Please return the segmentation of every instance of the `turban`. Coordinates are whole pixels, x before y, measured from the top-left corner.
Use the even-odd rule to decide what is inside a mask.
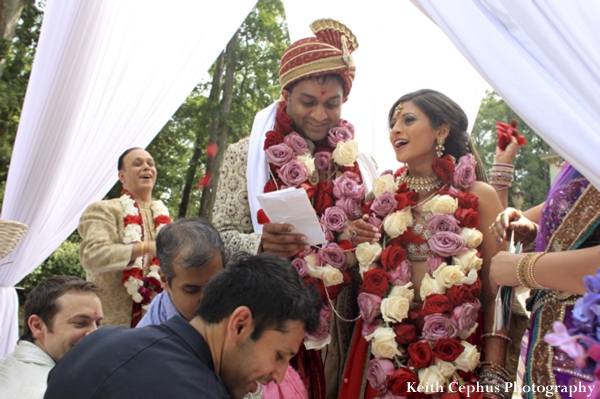
[[[359,47],[355,36],[345,25],[331,19],[320,19],[310,25],[312,31],[316,37],[302,39],[289,46],[284,52],[280,63],[279,78],[283,89],[287,89],[291,85],[301,80],[332,74],[340,75],[344,83],[344,97],[349,95],[355,75],[355,65],[351,53]]]

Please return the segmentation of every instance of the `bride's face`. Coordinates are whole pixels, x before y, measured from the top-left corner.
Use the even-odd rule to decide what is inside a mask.
[[[437,136],[445,137],[444,131],[441,127],[436,129],[432,128],[430,121],[426,114],[419,109],[412,101],[406,101],[398,106],[390,122],[390,133],[389,138],[395,152],[397,161],[411,165],[425,163],[432,164],[437,158],[436,152]]]

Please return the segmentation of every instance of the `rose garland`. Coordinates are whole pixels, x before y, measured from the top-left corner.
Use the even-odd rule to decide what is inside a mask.
[[[309,349],[319,349],[330,343],[329,324],[332,310],[328,303],[330,299],[334,299],[344,287],[352,281],[348,268],[354,260],[345,253],[355,247],[348,241],[335,238],[349,227],[349,222],[360,217],[360,208],[365,196],[365,190],[357,162],[358,154],[358,144],[354,139],[354,126],[342,118],[336,127],[330,129],[326,138],[315,143],[305,139],[293,130],[293,122],[286,112],[286,104],[281,101],[275,120],[274,131],[267,131],[264,148],[271,176],[264,188],[265,193],[292,187],[305,189],[318,217],[328,243],[317,249],[303,251],[293,257],[292,264],[308,285],[315,284],[325,305],[321,310],[319,331],[306,337],[305,346]],[[258,213],[259,223],[267,223],[268,219],[261,208]]]
[[[409,385],[426,394],[438,394],[456,390],[458,385],[471,384],[477,380],[472,374],[481,356],[476,347],[467,341],[477,328],[477,317],[481,304],[477,298],[481,292],[482,282],[478,275],[482,262],[477,249],[483,238],[479,230],[478,197],[465,191],[474,185],[476,162],[471,154],[462,157],[456,167],[451,156],[440,158],[432,166],[444,184],[422,208],[425,215],[430,215],[427,221],[430,237],[427,242],[430,249],[427,261],[427,271],[421,283],[420,292],[421,304],[413,307],[414,291],[411,287],[412,267],[406,256],[405,248],[411,244],[419,245],[426,241],[414,232],[412,209],[417,204],[418,194],[407,189],[406,183],[398,184],[395,179],[407,168],[401,168],[394,174],[385,174],[374,181],[373,199],[365,203],[363,212],[369,214],[371,223],[383,228],[382,243],[363,243],[357,246],[356,253],[363,281],[358,299],[360,313],[364,323],[362,334],[371,344],[372,359],[367,372],[368,383],[384,398],[422,396],[408,389]]]
[[[153,297],[153,292],[157,294],[163,290],[158,271],[160,267],[156,256],[151,260],[148,270],[143,269],[145,265],[143,253],[142,256],[137,257],[131,267],[123,270],[122,284],[132,298],[134,302],[141,304],[143,309],[146,311]],[[141,212],[139,206],[127,190],[123,190],[119,199],[123,212],[124,221],[123,244],[132,244],[144,241],[146,239]],[[161,201],[153,201],[151,205],[151,210],[154,217],[154,227],[158,233],[163,226],[171,222],[168,210]]]

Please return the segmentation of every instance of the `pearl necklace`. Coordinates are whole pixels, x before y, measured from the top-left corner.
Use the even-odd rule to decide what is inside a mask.
[[[426,177],[414,177],[408,175],[408,169],[406,169],[397,180],[401,183],[406,183],[408,188],[415,191],[428,191],[435,190],[439,189],[442,185],[442,181],[437,174],[434,173]]]

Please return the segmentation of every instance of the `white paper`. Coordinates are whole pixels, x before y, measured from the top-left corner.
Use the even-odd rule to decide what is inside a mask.
[[[309,200],[306,191],[302,188],[288,188],[283,190],[258,195],[257,200],[271,222],[276,223],[285,223],[293,225],[294,229],[293,233],[305,235],[309,244],[314,245],[319,245],[327,242],[314,209]]]

